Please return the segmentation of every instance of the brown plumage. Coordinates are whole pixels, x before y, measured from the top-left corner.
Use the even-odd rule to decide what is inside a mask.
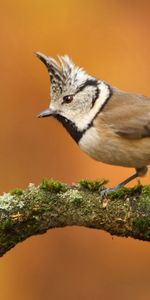
[[[132,94],[123,92],[117,89],[114,89],[113,94],[101,112],[95,119],[93,124],[95,131],[92,128],[88,130],[79,143],[82,149],[95,159],[108,164],[137,168],[142,168],[150,163],[150,100],[142,95]]]
[[[135,168],[137,172],[113,188],[113,190],[126,184],[136,177],[145,175],[147,171],[147,167],[150,163],[150,99],[142,95],[122,91],[109,85],[105,82],[90,76],[82,69],[75,66],[68,56],[60,57],[60,65],[53,59],[38,52],[37,55],[46,66],[50,75],[51,83],[51,102],[49,108],[40,113],[39,117],[53,116],[62,123],[67,130],[78,144],[82,150],[96,160],[109,164]],[[108,188],[105,192],[105,194],[111,190]]]
[[[112,96],[104,108],[100,118],[107,124],[111,127],[114,132],[123,137],[130,139],[139,139],[145,137],[150,137],[150,99],[142,95],[139,94],[127,93],[114,88]]]

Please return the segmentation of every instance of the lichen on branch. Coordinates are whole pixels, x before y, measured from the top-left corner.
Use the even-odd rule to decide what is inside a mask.
[[[44,179],[38,187],[31,183],[26,190],[14,189],[8,193],[4,193],[0,198],[0,257],[4,254],[18,243],[33,235],[45,233],[50,228],[69,226],[75,225],[104,230],[113,235],[136,238],[141,240],[150,241],[150,186],[143,186],[139,183],[134,187],[129,189],[125,187],[110,193],[107,199],[102,200],[100,196],[100,192],[104,187],[106,180],[98,181],[82,180],[78,183],[70,186],[55,180],[49,179]]]

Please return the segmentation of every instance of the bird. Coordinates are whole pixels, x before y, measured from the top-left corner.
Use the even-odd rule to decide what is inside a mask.
[[[51,99],[49,107],[37,115],[41,118],[46,117],[53,117],[59,121],[65,128],[80,148],[84,152],[95,160],[104,163],[116,166],[121,166],[135,169],[135,173],[123,181],[113,187],[102,190],[102,196],[106,197],[108,193],[117,190],[136,178],[146,175],[150,161],[150,99],[143,95],[136,93],[124,91],[111,85],[105,81],[90,75],[82,68],[77,66],[68,55],[58,56],[58,60],[36,51],[36,56],[43,62],[47,69],[50,79],[50,97]]]

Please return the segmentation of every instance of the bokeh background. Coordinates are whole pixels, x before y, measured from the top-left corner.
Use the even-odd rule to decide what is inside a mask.
[[[74,142],[61,126],[54,119],[36,119],[37,113],[46,108],[49,102],[49,78],[44,65],[33,55],[36,50],[52,56],[59,54],[69,54],[78,65],[84,67],[89,73],[105,80],[111,84],[125,90],[140,92],[150,97],[150,1],[84,0],[57,0],[0,0],[0,7],[0,139],[0,193],[15,187],[25,188],[29,182],[39,183],[43,177],[52,177],[68,183],[77,181],[81,178],[109,178],[109,185],[113,185],[131,174],[134,170],[105,165],[94,161],[80,151]],[[112,238],[109,234],[95,230],[75,227],[51,230],[42,236],[32,237],[17,246],[0,259],[0,300],[53,300],[64,299],[69,300],[84,299],[88,300],[109,299],[131,299],[146,300],[150,299],[150,247],[148,243],[130,239]],[[141,180],[143,184],[148,184],[150,180],[149,176]]]

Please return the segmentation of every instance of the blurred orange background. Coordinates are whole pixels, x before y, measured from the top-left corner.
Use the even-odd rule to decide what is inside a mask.
[[[150,97],[150,38],[149,34],[150,22],[150,1],[144,1],[86,0],[81,1],[23,0],[1,0],[0,19],[0,35],[1,39],[0,52],[0,77],[1,81],[0,95],[1,99],[0,106],[1,113],[0,122],[0,160],[1,164],[0,181],[0,193],[15,187],[25,188],[29,182],[39,183],[43,177],[52,177],[69,183],[77,181],[81,178],[110,178],[109,186],[117,183],[132,174],[133,170],[105,165],[94,161],[80,151],[76,144],[59,124],[54,119],[44,119],[40,120],[36,118],[37,113],[46,108],[49,102],[49,77],[43,64],[35,58],[34,51],[40,51],[51,56],[59,54],[69,54],[78,65],[84,67],[90,74],[107,81],[111,84],[125,90],[140,92]],[[139,299],[146,300],[150,299],[150,244],[131,239],[112,238],[109,234],[96,230],[74,227],[70,228],[50,230],[47,234],[41,236],[33,237],[18,245],[0,259],[0,300],[53,300],[64,299],[69,300],[84,299],[88,300],[109,299]],[[150,174],[140,181],[144,184],[150,183]]]

